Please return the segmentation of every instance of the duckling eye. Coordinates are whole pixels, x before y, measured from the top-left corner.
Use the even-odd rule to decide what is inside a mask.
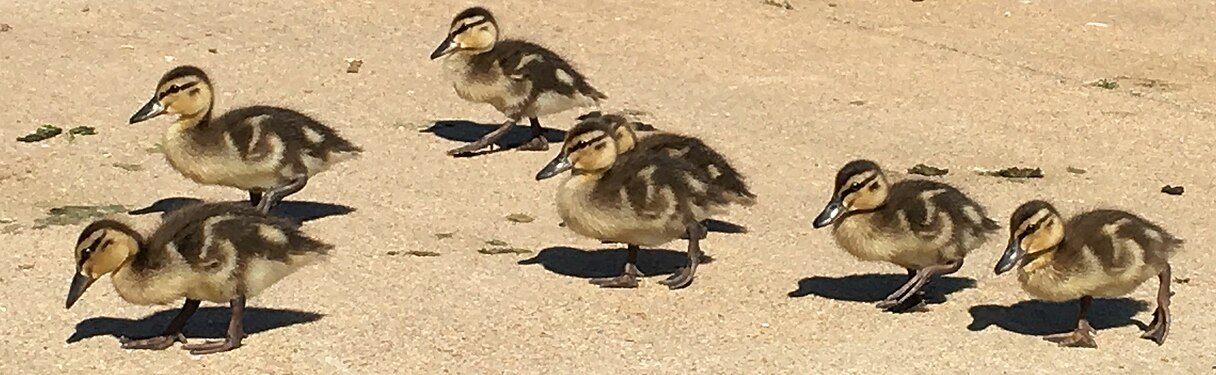
[[[1032,224],[1028,226],[1027,225],[1025,232],[1025,233],[1029,234],[1034,232],[1038,230],[1039,226],[1038,224]]]

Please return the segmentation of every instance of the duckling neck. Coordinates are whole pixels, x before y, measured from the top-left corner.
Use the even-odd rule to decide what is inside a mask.
[[[849,219],[874,219],[874,215],[880,212],[886,208],[887,204],[885,202],[873,208],[853,210],[846,212],[836,221],[835,227],[839,227],[840,224]]]
[[[157,288],[156,272],[147,272],[153,265],[146,264],[138,258],[145,250],[145,245],[140,243],[128,257],[111,275],[112,284],[121,298],[133,304],[146,305],[165,304],[173,302],[180,298],[177,294],[163,288]]]
[[[1041,271],[1056,271],[1053,264],[1054,255],[1061,245],[1057,245],[1057,246],[1047,250],[1026,255],[1021,270],[1025,273],[1033,273]]]
[[[607,170],[607,168],[592,170],[572,170],[572,176],[579,178],[597,180],[601,178]]]
[[[181,115],[175,125],[182,130],[191,129],[203,129],[207,128],[211,121],[213,111],[209,108],[197,114],[187,115]]]

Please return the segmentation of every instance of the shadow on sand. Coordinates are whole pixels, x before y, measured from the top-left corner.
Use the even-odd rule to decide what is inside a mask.
[[[519,265],[528,265],[539,264],[547,270],[562,275],[583,278],[592,278],[613,277],[622,274],[627,252],[625,247],[590,251],[566,247],[553,247],[544,249],[531,258],[518,261]],[[687,252],[659,249],[643,249],[639,251],[637,267],[642,274],[649,276],[671,274],[688,264]],[[701,265],[711,263],[714,258],[703,255]]]
[[[351,207],[343,205],[300,201],[283,201],[271,210],[272,215],[288,218],[298,223],[302,223],[331,216],[346,215],[356,210]],[[183,197],[173,197],[162,199],[146,207],[130,211],[130,215],[141,215],[155,213],[159,213],[163,216],[185,206],[203,202],[199,199]],[[248,201],[231,201],[231,202],[248,204]]]
[[[441,138],[462,143],[468,143],[476,141],[499,127],[502,123],[492,124],[484,124],[463,120],[441,120],[434,123],[421,132],[431,133]],[[489,154],[514,148],[530,140],[532,135],[528,124],[525,120],[522,124],[518,124],[514,127],[502,138],[496,142],[492,148],[466,155],[460,156],[467,157]],[[555,144],[563,142],[566,134],[563,130],[552,129],[546,128],[543,136],[551,143]]]
[[[1076,326],[1080,303],[1075,301],[1058,303],[1035,300],[1017,302],[1011,306],[989,305],[978,305],[968,309],[974,321],[966,327],[972,331],[981,331],[990,326],[995,325],[1007,331],[1028,335],[1042,336],[1072,331]],[[1127,298],[1107,299],[1093,299],[1089,315],[1089,322],[1094,329],[1099,330],[1137,324],[1143,330],[1147,324],[1133,319],[1136,314],[1149,310],[1148,303]]]
[[[797,289],[787,294],[790,298],[797,298],[812,295],[836,300],[874,303],[882,300],[901,286],[908,280],[906,274],[863,274],[840,277],[834,277],[816,276],[799,280]],[[962,277],[946,276],[934,278],[922,289],[925,293],[925,302],[931,304],[939,304],[945,302],[946,296],[962,290],[975,287],[977,283],[974,279]]]
[[[65,342],[72,343],[93,337],[107,335],[117,338],[144,338],[161,334],[164,329],[177,314],[180,309],[171,309],[158,312],[140,319],[131,319],[108,317],[89,318],[77,324],[74,332]],[[285,310],[247,307],[244,312],[244,331],[249,335],[298,324],[314,322],[322,318],[322,314],[292,310]],[[197,310],[183,331],[184,335],[189,338],[202,338],[217,339],[225,337],[231,309],[224,307],[208,307]]]

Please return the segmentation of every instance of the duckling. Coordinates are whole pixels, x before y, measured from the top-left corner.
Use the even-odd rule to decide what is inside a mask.
[[[500,38],[498,24],[490,11],[482,7],[471,7],[457,14],[450,25],[449,33],[430,56],[432,60],[446,56],[445,67],[454,77],[454,87],[459,97],[471,102],[489,103],[509,119],[495,130],[470,144],[448,151],[449,155],[469,154],[493,144],[503,137],[517,123],[525,117],[529,118],[531,126],[531,140],[517,148],[521,150],[542,151],[549,149],[538,117],[544,116],[580,107],[597,107],[608,97],[590,85],[586,78],[555,52],[532,42]]]
[[[165,114],[179,115],[177,121],[167,129],[161,144],[165,156],[171,166],[183,175],[199,184],[227,186],[249,191],[250,202],[265,214],[286,197],[303,189],[311,176],[326,170],[335,164],[358,156],[363,150],[342,137],[333,129],[306,115],[290,109],[267,106],[254,106],[234,109],[213,119],[214,91],[206,72],[196,67],[183,64],[169,71],[157,83],[156,94],[129,119],[131,125]]]
[[[231,312],[226,339],[183,346],[193,354],[206,354],[230,350],[240,346],[243,338],[242,317],[247,298],[252,298],[299,268],[324,260],[333,246],[306,236],[291,222],[286,219],[265,215],[253,207],[237,203],[205,203],[184,207],[169,214],[147,240],[129,225],[113,219],[102,219],[89,224],[79,235],[75,249],[76,271],[67,296],[66,307],[70,309],[96,280],[108,274],[121,298],[131,303],[143,305],[164,305],[185,298],[184,306],[160,336],[136,340],[123,340],[122,348],[163,350],[186,338],[180,333],[202,300],[230,304]]]
[[[756,195],[750,191],[742,175],[728,162],[726,158],[699,139],[694,137],[664,132],[653,133],[639,139],[637,132],[639,127],[646,125],[636,121],[630,121],[622,114],[606,114],[596,111],[578,117],[580,121],[599,118],[614,128],[613,137],[618,146],[618,154],[636,150],[640,152],[663,152],[673,158],[682,158],[693,165],[703,169],[711,178],[711,184],[718,186],[717,191],[725,194],[724,198],[742,206],[751,206],[755,204]]]
[[[733,201],[712,182],[712,178],[702,169],[684,160],[670,157],[663,153],[632,152],[621,154],[613,137],[615,131],[612,125],[600,119],[590,119],[581,122],[568,132],[561,152],[536,175],[537,180],[547,179],[570,169],[573,173],[560,185],[556,196],[559,215],[571,230],[586,237],[629,244],[624,273],[619,277],[591,279],[591,283],[605,287],[637,287],[639,274],[636,263],[639,246],[658,246],[688,234],[688,264],[661,283],[672,289],[684,288],[691,284],[703,253],[699,244],[707,230],[700,222],[708,217],[723,213]]]
[[[999,275],[1016,268],[1019,282],[1030,295],[1041,300],[1057,302],[1079,299],[1080,307],[1077,326],[1074,331],[1044,338],[1062,346],[1095,348],[1094,329],[1088,322],[1088,313],[1093,297],[1117,297],[1126,295],[1154,276],[1158,277],[1157,305],[1153,319],[1142,336],[1160,345],[1165,342],[1171,320],[1169,311],[1171,272],[1169,258],[1179,250],[1184,241],[1175,237],[1159,226],[1139,216],[1125,211],[1105,209],[1095,210],[1079,214],[1066,221],[1050,203],[1039,199],[1022,204],[1010,217],[1010,242],[993,270]]]
[[[962,267],[965,255],[981,246],[1000,228],[998,223],[988,217],[984,208],[956,188],[944,183],[925,180],[907,180],[889,183],[882,169],[871,160],[855,160],[842,167],[836,175],[834,192],[830,201],[813,222],[814,229],[832,224],[835,242],[855,257],[868,261],[886,261],[905,268],[909,276],[905,284],[876,305],[880,308],[895,312],[907,311],[920,305],[923,300],[921,290],[933,276],[954,273]]]

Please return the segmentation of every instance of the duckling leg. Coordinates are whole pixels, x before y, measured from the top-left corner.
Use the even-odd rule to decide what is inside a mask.
[[[498,128],[482,137],[476,141],[455,149],[449,150],[446,154],[453,156],[469,154],[492,145],[508,133],[516,124],[516,120],[512,119],[504,123]]]
[[[273,207],[281,202],[284,198],[301,190],[306,186],[308,180],[308,176],[300,176],[288,183],[275,188],[269,191],[258,204],[257,207],[263,214],[268,214]]]
[[[241,342],[244,336],[242,320],[243,320],[243,312],[245,305],[245,295],[238,294],[230,302],[231,313],[227,333],[226,339],[222,340],[214,340],[201,343],[184,345],[183,349],[189,350],[192,355],[198,355],[209,354],[231,350],[241,346]]]
[[[1162,345],[1167,337],[1170,323],[1170,315],[1169,311],[1170,299],[1171,267],[1167,264],[1158,276],[1159,278],[1159,288],[1157,296],[1157,308],[1154,313],[1154,317],[1142,337],[1153,341],[1159,345]]]
[[[1092,302],[1092,296],[1085,296],[1080,299],[1080,308],[1077,328],[1072,332],[1046,336],[1045,340],[1055,342],[1060,346],[1097,348],[1093,335],[1096,332],[1089,323],[1087,318],[1089,309]]]
[[[263,192],[256,190],[249,190],[249,194],[251,205],[258,207],[260,203],[263,196]]]
[[[880,301],[875,306],[884,309],[897,306],[899,303],[898,301],[901,296],[908,292],[916,281],[918,273],[918,270],[910,268],[906,268],[908,275],[906,282],[898,289],[887,296],[884,300]],[[923,294],[923,292],[917,292],[918,296]]]
[[[665,280],[660,282],[672,289],[678,289],[686,287],[691,284],[703,253],[700,248],[699,243],[700,239],[706,236],[707,229],[698,222],[694,222],[687,225],[688,243],[688,255],[689,261],[688,266],[680,269]]]
[[[913,303],[913,298],[920,299],[922,289],[933,276],[950,274],[958,271],[963,266],[963,259],[953,260],[943,264],[934,265],[922,268],[917,273],[905,286],[907,288],[900,288],[903,292],[895,304],[886,308],[896,312],[907,311],[919,305],[919,302]]]
[[[187,299],[179,312],[166,328],[161,335],[148,338],[131,340],[127,339],[122,340],[121,347],[124,349],[139,349],[162,350],[167,348],[178,342],[186,343],[186,339],[181,333],[188,320],[199,307],[200,300]]]
[[[529,118],[531,127],[531,139],[527,142],[517,148],[518,150],[533,151],[545,151],[549,149],[549,145],[547,140],[544,136],[544,130],[536,117]]]
[[[607,288],[634,288],[638,286],[638,277],[643,276],[638,270],[636,266],[637,255],[640,249],[635,245],[628,245],[626,262],[624,268],[624,273],[620,276],[608,278],[596,278],[589,280],[590,283]]]

